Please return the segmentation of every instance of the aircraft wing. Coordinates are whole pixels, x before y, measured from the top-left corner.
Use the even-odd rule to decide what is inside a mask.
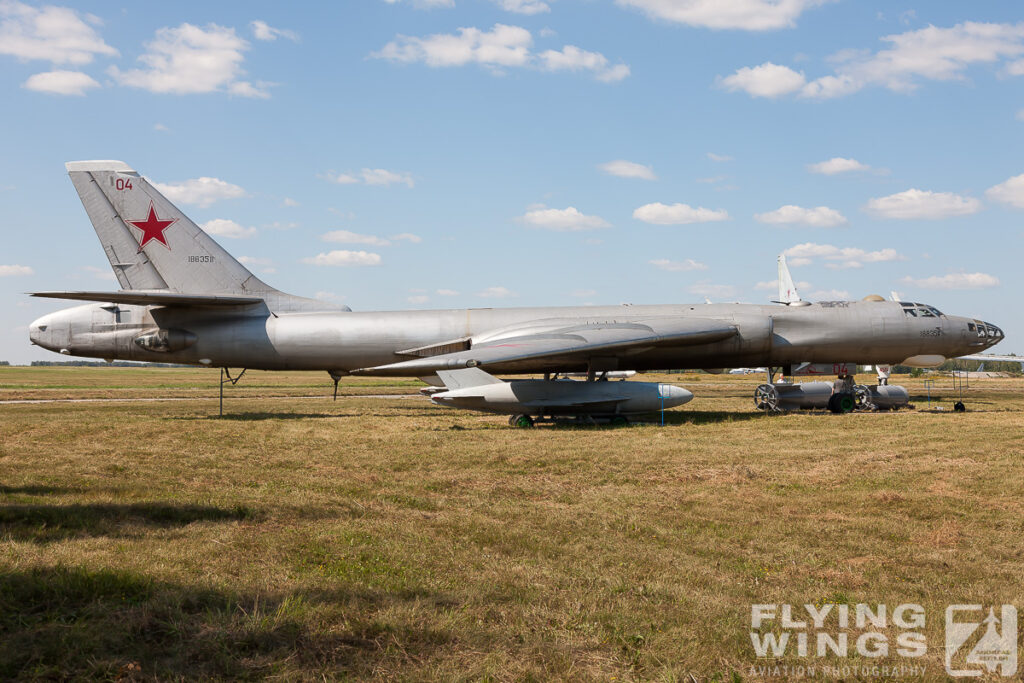
[[[114,292],[80,291],[51,291],[30,293],[35,297],[140,305],[185,306],[240,306],[262,303],[264,299],[256,297],[208,295],[139,290],[122,290]]]
[[[973,360],[980,361],[1003,362],[1011,362],[1024,363],[1024,356],[999,355],[979,354],[973,354],[959,357],[953,360]]]
[[[626,357],[635,352],[659,346],[684,346],[710,343],[733,337],[737,332],[736,326],[718,320],[684,317],[663,317],[618,322],[564,321],[546,326],[537,321],[506,329],[497,334],[482,335],[480,342],[472,343],[469,349],[356,370],[353,374],[392,375],[396,376],[415,375],[458,368],[496,366],[514,369],[518,363],[538,367],[536,361],[543,360],[552,368],[583,364],[591,357]]]

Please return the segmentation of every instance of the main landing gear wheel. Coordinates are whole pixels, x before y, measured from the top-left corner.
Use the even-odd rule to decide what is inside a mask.
[[[755,407],[759,410],[766,411],[779,411],[779,395],[777,390],[772,384],[762,384],[755,389],[754,398]]]
[[[856,402],[853,394],[846,392],[833,394],[830,398],[828,404],[828,408],[831,412],[836,414],[852,412],[856,406]]]
[[[625,426],[629,424],[629,420],[624,416],[620,415],[616,415],[610,419],[609,424],[612,426]]]
[[[534,425],[534,420],[529,415],[523,414],[511,415],[508,422],[510,426],[518,428],[532,428]]]

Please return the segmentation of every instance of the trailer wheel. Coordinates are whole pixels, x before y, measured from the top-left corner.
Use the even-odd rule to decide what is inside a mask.
[[[618,427],[619,426],[625,426],[629,424],[629,420],[624,416],[620,415],[616,415],[611,418],[609,422],[610,425]]]
[[[864,385],[858,385],[854,387],[854,397],[856,408],[863,410],[875,410],[877,406],[872,402],[870,390]]]
[[[762,384],[755,389],[754,396],[754,402],[756,409],[764,411],[775,411],[779,410],[779,395],[777,390],[772,384]]]

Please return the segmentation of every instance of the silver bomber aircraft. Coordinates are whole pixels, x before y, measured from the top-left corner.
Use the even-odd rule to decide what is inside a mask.
[[[788,367],[800,363],[884,363],[934,367],[949,358],[978,353],[1004,338],[997,326],[971,318],[948,315],[931,306],[872,297],[862,301],[805,302],[801,305],[687,304],[363,312],[281,292],[257,278],[124,162],[114,161],[69,162],[66,167],[121,286],[120,291],[36,292],[33,296],[92,302],[43,316],[30,325],[30,342],[65,355],[270,370],[324,370],[336,380],[348,374],[420,377],[433,384],[464,392],[467,386],[492,383],[488,378],[468,383],[448,373],[472,367],[494,374],[587,372],[589,382],[609,371],[679,368]],[[585,401],[575,401],[567,380],[552,380],[547,384],[528,385],[532,410],[540,416],[552,406],[542,399],[550,393],[561,413],[574,406],[586,414]],[[615,413],[616,398],[604,392],[600,410]],[[676,405],[693,395],[658,390]]]

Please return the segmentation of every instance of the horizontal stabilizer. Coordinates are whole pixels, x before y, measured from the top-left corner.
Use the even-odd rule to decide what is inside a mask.
[[[259,297],[229,296],[179,293],[155,291],[122,290],[114,292],[80,291],[51,291],[30,293],[35,297],[115,303],[134,305],[195,306],[243,306],[263,303],[263,299]]]

